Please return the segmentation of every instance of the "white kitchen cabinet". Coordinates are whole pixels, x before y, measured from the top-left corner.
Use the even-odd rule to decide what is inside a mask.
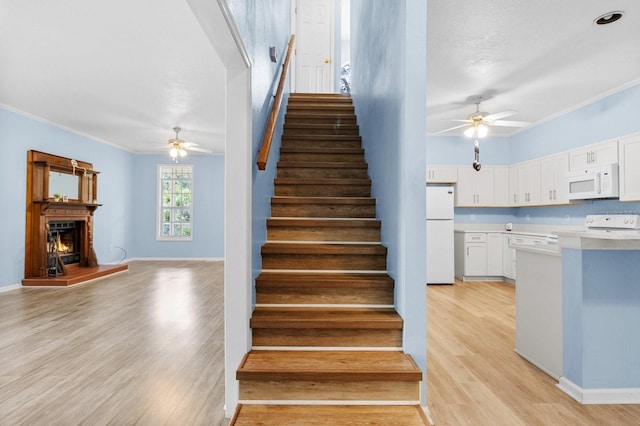
[[[489,276],[503,276],[503,250],[502,233],[497,232],[487,233],[487,265],[486,269]]]
[[[569,152],[569,164],[570,170],[574,170],[614,163],[618,162],[618,140],[612,140],[586,146],[582,148],[576,149]]]
[[[464,276],[483,276],[487,275],[487,233],[482,233],[474,232],[472,233],[465,233],[464,240]]]
[[[507,207],[511,206],[509,198],[509,172],[510,168],[505,166],[494,166],[494,201],[493,205],[497,207]]]
[[[540,205],[540,171],[541,164],[539,160],[531,160],[517,165],[518,175],[518,196],[520,205]]]
[[[569,157],[568,153],[563,153],[552,156],[541,158],[540,175],[541,188],[540,197],[540,204],[547,205],[565,204],[569,203],[568,194],[567,173],[569,170]]]
[[[510,240],[511,236],[507,234],[502,234],[502,260],[503,276],[510,279],[515,280],[515,249],[510,247]]]
[[[457,183],[457,166],[447,166],[431,165],[427,167],[427,183]]]
[[[510,206],[514,207],[520,205],[519,191],[519,171],[516,166],[512,166],[509,170],[509,202]]]
[[[494,169],[491,167],[484,167],[479,171],[474,170],[471,166],[462,166],[457,169],[458,175],[458,179],[456,187],[456,207],[489,207],[494,205]]]
[[[640,133],[623,138],[619,142],[619,197],[620,201],[640,201],[640,167],[638,166],[640,163]]]

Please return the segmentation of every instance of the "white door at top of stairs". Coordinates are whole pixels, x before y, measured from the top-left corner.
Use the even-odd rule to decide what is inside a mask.
[[[333,93],[333,54],[334,0],[294,0],[295,22],[293,31],[296,35],[295,47],[295,91],[299,93]]]

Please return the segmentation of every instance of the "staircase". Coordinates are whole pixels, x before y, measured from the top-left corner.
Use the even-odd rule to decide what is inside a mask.
[[[387,249],[380,242],[381,222],[375,219],[375,200],[371,198],[371,185],[351,98],[345,95],[291,94],[287,108],[272,205],[272,217],[267,220],[267,241],[262,248],[262,271],[256,280],[256,306],[251,319],[253,349],[246,355],[237,371],[240,388],[240,403],[230,425],[422,425],[429,424],[420,406],[420,390],[421,372],[411,357],[402,352],[402,318],[393,310],[394,282],[386,273]]]

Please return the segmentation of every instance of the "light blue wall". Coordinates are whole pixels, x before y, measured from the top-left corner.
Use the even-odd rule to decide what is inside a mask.
[[[36,150],[92,163],[95,169],[101,172],[98,181],[98,202],[103,205],[96,210],[94,217],[94,246],[99,263],[110,263],[119,260],[121,252],[111,246],[131,247],[132,243],[131,232],[133,224],[129,217],[127,206],[132,206],[134,199],[134,189],[132,185],[133,155],[108,145],[46,123],[0,108],[0,138],[4,152],[0,159],[0,180],[8,187],[0,202],[4,217],[3,242],[0,246],[0,287],[20,284],[24,275],[26,185],[26,169],[27,151]]]
[[[640,287],[637,280],[640,275],[640,251],[619,251],[562,249],[563,271],[563,375],[577,385],[585,389],[612,388],[640,388],[640,338],[634,327],[640,323]]]
[[[508,165],[619,137],[640,131],[640,121],[637,116],[640,111],[640,84],[604,98],[548,121],[508,138],[495,138],[487,142],[481,141],[480,157],[482,165]],[[640,213],[640,202],[620,202],[616,200],[594,200],[570,206],[500,209],[456,209],[455,216],[456,223],[502,223],[507,220],[517,224],[582,225],[587,214],[610,213]],[[469,139],[437,136],[426,136],[427,164],[459,164],[472,161],[472,143]]]
[[[404,320],[404,348],[426,374],[426,271],[424,266],[425,252],[425,198],[424,183],[426,177],[424,135],[426,131],[426,109],[424,100],[426,95],[426,52],[423,47],[426,36],[426,3],[422,0],[378,0],[373,8],[369,0],[351,0],[351,60],[353,67],[353,97],[371,177],[373,195],[377,200],[377,215],[382,221],[382,241],[388,248],[388,271],[396,283],[396,308]],[[422,396],[424,405],[426,394],[424,379]]]
[[[471,167],[474,160],[474,140],[461,136],[428,136],[427,141],[427,164],[434,165],[467,165]],[[510,165],[510,144],[508,138],[500,137],[488,137],[479,141],[480,151],[480,160],[482,165]]]
[[[130,209],[126,209],[133,223],[131,238],[132,242],[128,250],[129,257],[140,258],[224,258],[224,155],[212,156],[188,155],[180,163],[193,165],[193,213],[192,217],[193,241],[156,241],[157,201],[157,165],[173,163],[168,155],[135,155],[133,161],[133,182],[135,182],[136,194]]]
[[[98,201],[101,205],[94,214],[94,247],[100,264],[120,262],[126,258],[138,257],[207,258],[224,257],[223,239],[224,231],[223,207],[224,197],[224,158],[220,156],[188,156],[195,168],[194,197],[194,240],[190,242],[159,242],[155,241],[156,187],[156,164],[170,162],[169,156],[136,155],[44,122],[0,108],[0,141],[8,148],[0,160],[0,179],[11,186],[6,196],[0,198],[7,225],[3,231],[3,243],[0,247],[0,287],[20,284],[24,276],[26,183],[26,163],[28,150],[36,150],[92,163],[98,172]]]
[[[252,124],[254,155],[252,165],[255,163],[277,86],[290,36],[291,0],[244,1],[238,0],[228,0],[229,5],[252,63],[251,77],[252,115]],[[260,250],[266,239],[266,220],[270,215],[270,200],[274,191],[273,179],[275,178],[276,168],[281,142],[283,120],[290,86],[287,80],[281,110],[278,119],[266,171],[258,171],[257,166],[253,167],[252,226],[252,248],[253,276],[257,276],[261,268],[261,257]],[[269,46],[276,46],[279,53],[278,63],[271,63],[269,57]]]

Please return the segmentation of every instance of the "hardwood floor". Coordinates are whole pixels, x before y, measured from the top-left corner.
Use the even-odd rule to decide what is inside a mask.
[[[140,424],[226,425],[223,408],[224,392],[223,262],[177,262],[131,262],[129,272],[84,285],[67,288],[24,288],[0,294],[0,425]]]
[[[640,405],[581,405],[558,389],[554,380],[515,353],[514,314],[515,287],[502,283],[468,283],[457,282],[452,286],[428,286],[428,337],[427,400],[432,418],[437,426],[454,425],[640,425]]]

